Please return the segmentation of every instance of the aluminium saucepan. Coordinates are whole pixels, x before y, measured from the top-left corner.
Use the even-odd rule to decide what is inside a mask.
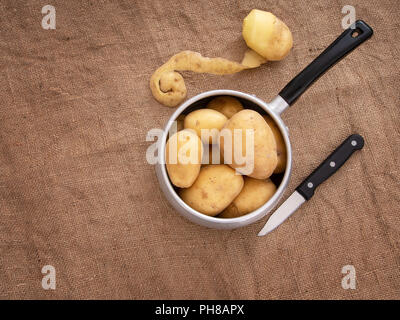
[[[287,128],[281,118],[282,112],[295,102],[307,88],[327,70],[362,43],[372,36],[373,32],[372,28],[359,19],[354,25],[345,31],[326,49],[302,71],[282,89],[278,95],[268,104],[254,95],[232,90],[215,90],[202,93],[184,102],[171,116],[164,130],[163,136],[159,142],[159,156],[161,160],[156,165],[156,172],[160,186],[166,197],[173,207],[181,214],[193,222],[207,227],[221,229],[232,229],[248,225],[262,218],[273,209],[284,193],[289,182],[292,166],[292,151]],[[169,130],[180,114],[186,114],[194,110],[202,108],[212,99],[218,96],[232,96],[240,100],[244,107],[255,110],[263,114],[268,114],[275,122],[280,130],[285,142],[287,154],[286,172],[275,178],[275,183],[279,186],[270,200],[261,207],[254,211],[243,216],[232,218],[220,218],[205,215],[191,208],[178,195],[168,176],[165,163],[165,148]]]

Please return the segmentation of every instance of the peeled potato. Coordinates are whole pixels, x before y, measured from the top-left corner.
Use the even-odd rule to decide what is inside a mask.
[[[242,110],[243,110],[243,106],[239,100],[233,97],[229,96],[220,96],[215,98],[208,103],[207,108],[213,109],[225,115],[228,119],[230,118],[236,113]]]
[[[179,190],[179,195],[184,202],[194,209],[206,215],[215,216],[225,209],[236,197],[241,191],[244,183],[242,175],[237,175],[233,169],[226,165],[220,164],[222,165],[209,165],[202,167],[197,179],[190,188]]]
[[[184,129],[191,129],[195,131],[205,144],[210,144],[217,143],[218,136],[219,132],[227,121],[227,117],[221,113],[215,110],[211,109],[199,109],[190,113],[185,117],[184,122]],[[206,134],[208,131],[209,135]]]
[[[278,162],[276,167],[274,171],[274,173],[281,173],[285,171],[287,158],[286,148],[284,140],[280,130],[279,129],[274,120],[270,117],[266,115],[263,116],[263,117],[272,130],[276,142],[277,148],[277,152]]]
[[[293,45],[292,35],[288,27],[283,22],[270,12],[254,9],[253,9],[243,21],[242,35],[248,47],[249,47],[267,60],[273,61],[282,60],[289,52]]]
[[[220,134],[219,146],[224,158],[224,162],[241,173],[257,179],[265,179],[270,177],[275,169],[277,164],[276,142],[271,129],[261,115],[257,112],[249,109],[245,109],[235,114],[228,120]],[[253,149],[246,141],[246,136],[249,132],[253,132]],[[242,156],[248,160],[243,164],[239,163],[237,154]],[[245,165],[253,165],[252,171],[248,172],[249,166]],[[228,134],[232,137],[231,142],[227,138]],[[235,131],[237,135],[235,139]]]
[[[273,182],[269,179],[265,180],[254,179],[249,177],[244,177],[244,184],[243,188],[240,193],[233,201],[219,216],[223,218],[233,218],[241,216],[249,213],[257,209],[263,205],[273,196],[277,189]]]
[[[200,170],[203,151],[203,145],[199,137],[195,133],[190,130],[183,130],[178,132],[177,132],[169,138],[166,147],[166,166],[169,177],[171,181],[175,186],[183,188],[188,188],[195,182]]]
[[[210,143],[209,148],[205,147],[205,149],[203,153],[202,165],[215,164],[224,164],[223,156],[217,144],[211,144]]]

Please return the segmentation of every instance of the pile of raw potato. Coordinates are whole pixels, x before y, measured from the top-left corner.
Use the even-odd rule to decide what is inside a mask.
[[[270,117],[249,109],[244,109],[239,100],[230,96],[219,96],[210,101],[206,108],[196,110],[185,116],[181,115],[178,119],[178,131],[168,139],[166,147],[166,165],[171,182],[179,189],[178,193],[184,202],[194,209],[206,215],[224,218],[232,218],[244,215],[253,211],[260,207],[272,197],[276,190],[276,186],[269,178],[272,174],[284,172],[286,164],[286,150],[284,141],[279,129]],[[247,176],[239,174],[244,164],[238,164],[234,156],[224,163],[224,154],[233,155],[237,153],[247,157],[246,142],[246,129],[251,129],[254,134],[254,154],[252,163],[253,169]],[[218,134],[224,130],[229,130],[233,138],[235,129],[241,129],[239,139],[232,139],[231,143],[224,143],[224,136]],[[181,163],[178,156],[182,153],[193,156],[197,160],[190,163]],[[205,129],[217,129],[211,134],[202,136],[200,132]],[[176,157],[170,157],[170,152],[177,152]],[[213,153],[219,155],[219,159],[213,159]],[[215,153],[214,148],[220,149]],[[172,163],[171,159],[178,159]],[[218,144],[209,144],[216,141]]]
[[[213,99],[203,108],[178,117],[178,131],[169,137],[166,147],[166,166],[170,180],[178,189],[178,194],[184,202],[194,209],[206,215],[224,218],[234,218],[250,213],[265,204],[275,193],[276,187],[270,179],[270,175],[284,172],[286,165],[286,148],[279,129],[270,117],[249,109],[245,109],[239,100],[230,96],[220,96]],[[186,88],[182,77],[177,71],[187,70],[217,74],[230,74],[247,69],[255,68],[268,61],[282,60],[289,52],[292,47],[292,36],[290,30],[284,23],[271,13],[253,9],[243,22],[243,36],[249,49],[247,50],[241,63],[234,62],[221,58],[206,58],[195,52],[184,51],[175,55],[155,72],[150,81],[150,87],[155,98],[161,103],[170,107],[178,105],[186,97]],[[244,175],[238,173],[243,165],[235,162],[235,157],[224,162],[224,154],[233,155],[237,153],[246,156],[246,129],[251,129],[254,134],[254,144],[253,171]],[[232,143],[224,143],[223,138],[219,133],[223,130],[229,130],[234,138],[234,129],[241,129],[242,139],[232,139]],[[194,155],[197,161],[187,163],[179,161],[179,154]],[[215,130],[213,134],[205,139],[201,134],[202,129]],[[215,148],[220,152],[214,153],[220,155],[219,159],[212,159]],[[170,162],[170,152],[177,161]]]

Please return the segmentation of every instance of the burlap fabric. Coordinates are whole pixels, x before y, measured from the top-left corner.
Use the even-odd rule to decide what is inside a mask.
[[[103,298],[160,299],[224,298],[251,299],[287,298],[292,299],[339,299],[400,298],[400,266],[399,105],[400,3],[396,1],[191,1],[60,1],[21,1],[1,0],[0,8],[0,298],[81,299]],[[285,84],[341,33],[342,7],[347,4],[355,5],[357,18],[363,19],[374,28],[375,35],[325,75],[282,116],[289,128],[293,150],[293,174],[286,196],[349,134],[357,132],[365,136],[366,144],[343,168],[318,190],[315,196],[277,230],[265,237],[255,237],[267,219],[244,228],[231,231],[217,231],[195,225],[180,217],[168,203],[159,188],[153,167],[146,162],[145,153],[150,143],[145,141],[147,130],[164,126],[173,109],[162,106],[153,99],[148,84],[152,72],[172,55],[187,48],[208,56],[221,56],[239,61],[246,47],[241,36],[241,22],[253,7],[271,11],[283,20],[293,32],[294,48],[285,60],[230,76],[219,76],[184,73],[189,98],[205,90],[228,88],[254,94],[267,101],[273,98]],[[41,7],[48,3],[56,7],[56,30],[43,30]],[[43,265],[53,265],[56,270],[56,290],[44,290],[41,285]],[[345,264],[356,268],[356,290],[343,290],[341,283]]]

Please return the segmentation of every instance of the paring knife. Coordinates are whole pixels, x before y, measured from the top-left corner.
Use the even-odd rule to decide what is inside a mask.
[[[259,232],[258,236],[263,236],[275,229],[277,227],[296,211],[304,202],[309,200],[314,194],[315,189],[323,182],[335,173],[349,158],[356,150],[362,149],[364,145],[364,141],[363,137],[357,134],[353,134],[348,137],[339,147],[322,162],[320,166],[316,169],[298,186],[294,192],[271,216],[261,231]]]

